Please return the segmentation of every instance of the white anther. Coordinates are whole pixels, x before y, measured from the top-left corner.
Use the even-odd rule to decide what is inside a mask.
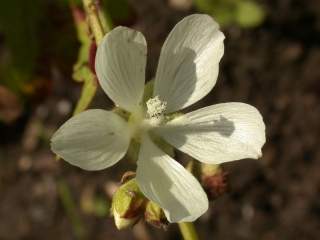
[[[167,102],[163,101],[160,100],[159,96],[154,96],[156,97],[151,98],[146,102],[147,108],[147,113],[150,118],[163,116],[164,111],[165,112],[167,104]]]

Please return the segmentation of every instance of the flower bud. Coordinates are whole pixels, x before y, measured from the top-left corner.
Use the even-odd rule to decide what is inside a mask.
[[[139,188],[135,179],[131,179],[123,184],[115,193],[112,200],[112,213],[114,217],[116,227],[120,230],[131,226],[135,224],[139,220],[142,215],[144,211],[147,200],[141,192]]]
[[[216,165],[202,164],[201,167],[202,176],[201,176],[203,188],[207,193],[208,197],[210,200],[214,200],[223,194],[227,191],[227,173],[223,171],[219,165]]]
[[[145,215],[145,220],[152,225],[159,228],[166,228],[168,224],[168,222],[165,216],[163,211],[155,202],[149,201],[146,206]]]

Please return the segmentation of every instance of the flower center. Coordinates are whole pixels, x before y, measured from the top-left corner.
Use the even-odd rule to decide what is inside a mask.
[[[158,95],[154,97],[149,99],[146,103],[146,108],[147,106],[146,112],[145,112],[141,109],[130,116],[129,121],[130,130],[131,130],[133,138],[139,139],[142,133],[151,130],[151,129],[160,125],[164,122],[165,118],[164,113],[166,109],[167,104],[165,101],[161,101]]]
[[[150,126],[158,126],[163,122],[164,118],[164,113],[166,109],[167,103],[168,102],[162,101],[160,100],[159,96],[154,96],[156,97],[151,98],[146,102],[147,110],[147,120]]]
[[[160,100],[159,96],[154,96],[156,97],[151,98],[146,102],[147,108],[147,113],[149,118],[160,117],[158,116],[163,116],[164,113],[166,109],[167,103],[168,102],[162,101]]]

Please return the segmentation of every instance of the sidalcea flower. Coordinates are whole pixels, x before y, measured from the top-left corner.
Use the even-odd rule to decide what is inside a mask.
[[[124,27],[117,27],[106,35],[98,48],[96,58],[96,71],[99,82],[104,91],[118,107],[129,113],[129,118],[124,118],[111,111],[94,109],[85,111],[71,118],[53,135],[51,147],[54,152],[71,164],[87,170],[100,170],[114,165],[125,155],[132,139],[141,143],[137,163],[136,180],[143,194],[161,207],[170,222],[187,221],[194,221],[208,209],[207,196],[196,178],[181,165],[167,154],[153,140],[159,138],[203,163],[216,164],[246,158],[260,158],[261,149],[265,141],[265,126],[262,118],[257,109],[244,103],[224,103],[210,106],[184,114],[175,114],[198,101],[208,94],[214,86],[218,77],[219,62],[224,52],[224,36],[216,22],[209,16],[196,14],[187,17],[177,24],[169,35],[162,48],[152,94],[150,99],[144,100],[144,90],[147,47],[144,36],[140,32]]]

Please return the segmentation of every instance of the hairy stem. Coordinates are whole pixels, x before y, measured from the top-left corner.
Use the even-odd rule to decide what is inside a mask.
[[[199,240],[199,238],[197,234],[196,230],[193,224],[194,223],[188,222],[182,222],[178,223],[180,231],[182,235],[184,240]]]
[[[100,43],[104,36],[105,32],[103,25],[100,19],[99,14],[96,3],[94,0],[83,0],[84,9],[85,9],[87,16],[90,28],[95,39],[97,45]]]

